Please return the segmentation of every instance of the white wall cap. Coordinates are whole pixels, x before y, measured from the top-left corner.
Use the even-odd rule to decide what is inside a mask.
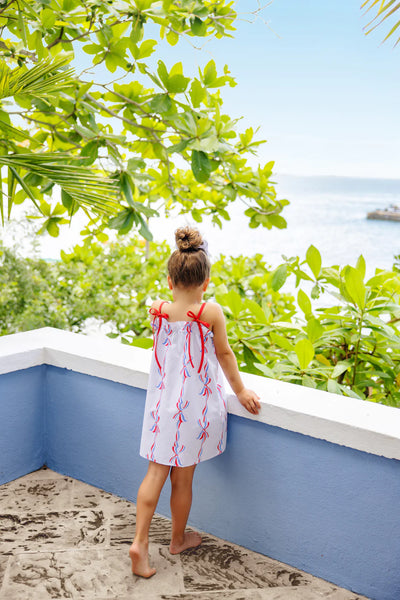
[[[0,337],[0,374],[43,364],[51,365],[103,378],[141,388],[146,390],[151,357],[151,350],[145,350],[128,346],[108,338],[93,336],[88,336],[47,327],[39,329]]]
[[[242,373],[245,385],[257,392],[261,399],[262,409],[257,417],[247,412],[231,392],[228,396],[228,407],[230,413],[341,445],[390,458],[400,459],[400,409],[389,407],[254,375]],[[44,328],[0,337],[0,374],[16,371],[38,365],[47,364],[106,379],[143,389],[147,387],[151,351],[124,345],[114,340],[62,331],[52,328]]]

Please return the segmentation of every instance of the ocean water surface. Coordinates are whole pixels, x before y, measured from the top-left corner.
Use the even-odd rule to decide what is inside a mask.
[[[290,202],[282,214],[287,219],[287,228],[282,230],[261,228],[253,229],[248,228],[248,220],[243,213],[245,206],[239,201],[230,209],[231,221],[224,222],[222,230],[212,225],[209,218],[197,226],[208,240],[211,255],[214,259],[220,253],[232,255],[262,253],[269,264],[274,267],[282,262],[282,255],[305,257],[306,250],[311,243],[321,251],[323,266],[354,264],[361,253],[364,257],[367,265],[367,273],[372,275],[377,267],[387,269],[392,267],[394,254],[400,254],[400,222],[380,221],[367,219],[367,213],[376,209],[400,204],[400,180],[372,179],[341,177],[306,177],[287,175],[280,175],[275,177],[280,198],[287,198]],[[169,219],[154,220],[150,225],[157,240],[167,239],[169,243],[174,244],[174,230],[180,225],[194,222],[179,215]]]

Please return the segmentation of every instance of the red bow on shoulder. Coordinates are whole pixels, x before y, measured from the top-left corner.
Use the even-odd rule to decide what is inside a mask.
[[[193,322],[196,322],[198,324],[201,341],[202,351],[201,359],[199,368],[197,373],[200,373],[203,364],[205,349],[205,345],[203,331],[201,325],[203,325],[210,330],[210,326],[207,322],[200,320],[200,317],[205,305],[205,302],[201,307],[199,312],[196,316],[192,311],[187,311],[187,316],[193,319]],[[190,355],[190,345],[189,347],[189,357]]]
[[[159,322],[157,331],[154,336],[153,345],[154,350],[155,354],[155,359],[161,373],[161,365],[158,359],[157,352],[157,347],[158,337],[160,333],[163,318],[168,319],[169,315],[166,313],[161,312],[162,305],[166,302],[161,302],[159,309],[153,308],[153,307],[149,309],[149,313],[155,318],[159,317]]]

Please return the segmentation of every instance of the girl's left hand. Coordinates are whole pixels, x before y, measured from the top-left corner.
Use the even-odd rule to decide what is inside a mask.
[[[259,401],[259,396],[253,391],[245,388],[237,394],[237,396],[241,404],[251,413],[257,415],[261,409],[261,405]]]

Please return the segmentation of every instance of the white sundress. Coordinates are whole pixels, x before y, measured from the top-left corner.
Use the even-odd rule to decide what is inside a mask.
[[[188,315],[193,321],[183,321],[169,322],[167,313],[162,313],[163,302],[158,310],[152,309],[154,342],[141,439],[140,455],[148,460],[165,465],[184,467],[193,465],[221,454],[226,448],[227,410],[223,387],[221,370],[216,356],[212,332],[207,323],[199,319],[206,303],[203,303],[197,316],[189,310]]]

